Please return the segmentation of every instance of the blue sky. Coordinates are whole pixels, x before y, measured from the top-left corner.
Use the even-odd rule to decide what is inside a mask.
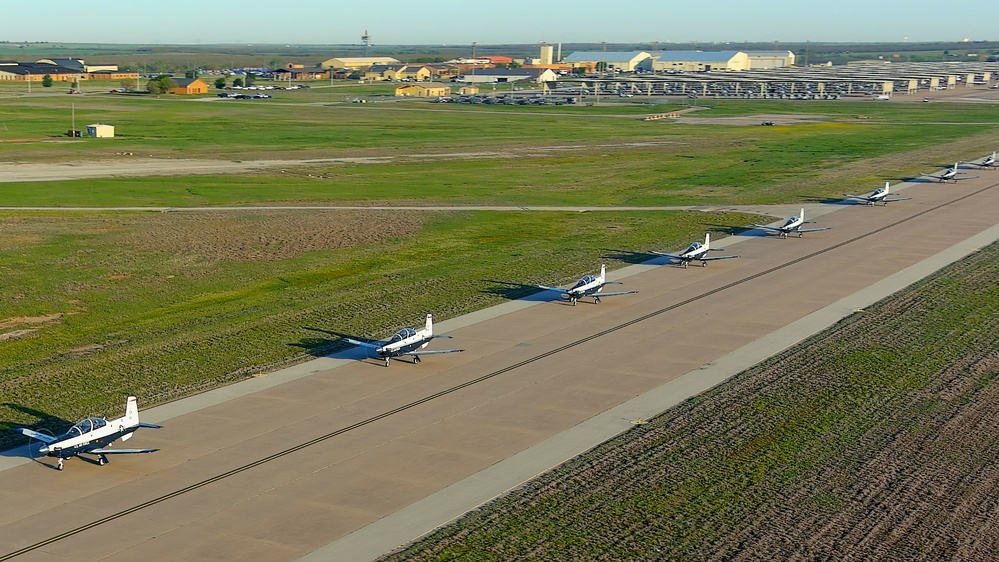
[[[287,0],[280,2],[237,0],[172,0],[154,3],[143,0],[34,0],[0,0],[0,40],[105,43],[160,43],[205,44],[212,43],[357,44],[364,29],[370,30],[374,44],[480,44],[556,42],[722,42],[765,41],[869,42],[924,41],[999,40],[996,14],[989,2],[957,0],[820,0],[807,2],[780,0],[668,2],[661,0],[635,0],[620,3],[598,0],[438,0],[426,3],[395,0]]]

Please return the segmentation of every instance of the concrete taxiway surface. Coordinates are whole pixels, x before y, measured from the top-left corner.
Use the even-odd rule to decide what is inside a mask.
[[[464,317],[441,326],[466,353],[428,358],[418,366],[397,361],[388,369],[358,353],[247,382],[143,413],[144,421],[167,421],[163,430],[142,430],[128,445],[162,448],[156,454],[116,457],[104,468],[74,458],[61,473],[31,461],[0,472],[0,558],[28,547],[16,560],[151,560],[256,559],[370,559],[611,435],[756,361],[807,336],[863,304],[899,288],[960,254],[998,237],[999,174],[986,173],[957,185],[913,184],[905,193],[915,199],[882,207],[849,206],[820,217],[818,225],[834,229],[785,240],[770,236],[739,236],[739,258],[688,269],[650,265],[626,267],[623,287],[640,293],[605,299],[601,305],[543,302],[544,294]]]

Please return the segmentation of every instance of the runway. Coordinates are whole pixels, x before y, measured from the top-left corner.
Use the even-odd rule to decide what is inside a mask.
[[[724,247],[736,243],[742,258],[684,270],[673,266],[633,266],[621,271],[623,287],[640,293],[572,307],[560,302],[514,302],[441,325],[466,353],[428,358],[417,366],[395,361],[390,369],[373,360],[326,360],[330,368],[313,373],[309,367],[250,381],[245,392],[234,387],[203,397],[189,414],[181,403],[143,413],[144,421],[166,421],[163,431],[141,430],[128,446],[160,447],[158,454],[117,457],[105,468],[72,459],[61,473],[27,461],[0,473],[0,560],[191,560],[244,558],[291,561],[315,552],[315,559],[368,559],[442,523],[441,512],[418,508],[449,490],[464,490],[451,510],[473,506],[531,476],[509,460],[543,458],[539,466],[605,439],[603,431],[626,431],[634,417],[646,417],[723,376],[714,370],[739,350],[746,354],[754,342],[780,350],[836,319],[832,314],[815,325],[795,324],[878,283],[952,247],[987,231],[974,244],[998,237],[994,209],[999,208],[999,174],[986,173],[957,185],[912,184],[905,193],[915,199],[883,207],[843,206],[829,214],[805,212],[833,230],[782,240],[770,235],[719,240]],[[623,404],[652,410],[606,419]],[[651,396],[657,399],[642,406],[632,400]],[[584,438],[566,446],[565,437]]]

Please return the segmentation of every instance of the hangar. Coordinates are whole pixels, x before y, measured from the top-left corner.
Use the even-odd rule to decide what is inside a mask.
[[[776,50],[774,51],[745,51],[749,59],[749,69],[765,69],[791,67],[795,65],[795,56],[793,52],[787,51]]]
[[[697,51],[664,51],[653,54],[654,60],[652,64],[652,70],[659,72],[668,71],[687,72],[720,71],[738,71],[750,69],[749,57],[745,52],[737,51],[719,51],[715,52]]]
[[[553,82],[558,79],[558,75],[553,71],[549,69],[539,68],[516,68],[512,69],[500,68],[488,68],[484,69],[476,69],[472,72],[464,74],[463,80],[468,83],[501,83],[527,81],[536,83]]]
[[[333,58],[323,61],[319,66],[324,69],[335,68],[361,69],[365,69],[375,65],[384,65],[401,64],[400,61],[392,57],[383,56],[381,57],[341,57]]]
[[[595,67],[599,65],[606,65],[606,70],[615,70],[627,72],[632,72],[638,70],[653,70],[653,57],[647,52],[641,51],[623,52],[577,51],[565,58],[562,62],[576,66]]]

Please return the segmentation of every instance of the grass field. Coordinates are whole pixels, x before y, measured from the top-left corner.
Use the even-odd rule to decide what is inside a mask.
[[[59,420],[119,409],[122,394],[133,393],[150,405],[237,380],[304,357],[326,353],[342,344],[325,329],[368,337],[385,337],[396,329],[418,322],[428,311],[444,319],[534,292],[498,283],[562,283],[596,270],[602,261],[614,267],[621,249],[680,248],[706,230],[745,225],[754,217],[734,214],[664,213],[316,212],[260,212],[233,214],[144,213],[123,215],[6,214],[0,217],[0,272],[6,285],[0,304],[0,327],[4,327],[0,363],[0,425],[29,424],[62,430]],[[0,430],[0,448],[13,443],[14,434]],[[39,417],[19,410],[21,406],[57,417]]]
[[[994,282],[999,272],[999,245],[993,245],[942,272],[847,319],[823,333],[567,463],[384,560],[985,560],[999,548],[999,520],[995,519],[996,447],[999,442],[999,293]]]
[[[331,349],[335,341],[318,328],[378,337],[418,320],[430,310],[443,319],[523,294],[483,281],[489,279],[525,283],[565,281],[594,270],[613,249],[680,248],[706,231],[744,226],[757,219],[748,216],[671,213],[561,214],[318,212],[295,214],[251,211],[226,214],[4,213],[0,217],[0,391],[8,405],[0,407],[0,423],[57,427],[57,419],[118,412],[121,393],[135,393],[148,405],[176,398]],[[0,142],[4,160],[65,164],[78,161],[129,158],[116,153],[158,158],[289,159],[365,156],[393,157],[382,163],[325,164],[223,176],[157,177],[0,184],[3,205],[62,206],[378,203],[548,205],[644,205],[770,203],[811,200],[872,188],[891,175],[929,171],[956,159],[974,157],[992,149],[996,138],[995,109],[986,106],[934,104],[909,117],[908,108],[864,105],[872,119],[854,120],[847,105],[720,102],[697,116],[724,116],[799,110],[826,115],[819,122],[767,127],[644,122],[645,106],[491,108],[438,106],[420,102],[356,104],[326,103],[316,89],[279,99],[240,103],[106,95],[8,97],[0,106]],[[70,103],[76,104],[77,124],[100,121],[116,124],[120,138],[73,140],[58,136],[68,125]],[[43,412],[43,420],[17,408]]]

